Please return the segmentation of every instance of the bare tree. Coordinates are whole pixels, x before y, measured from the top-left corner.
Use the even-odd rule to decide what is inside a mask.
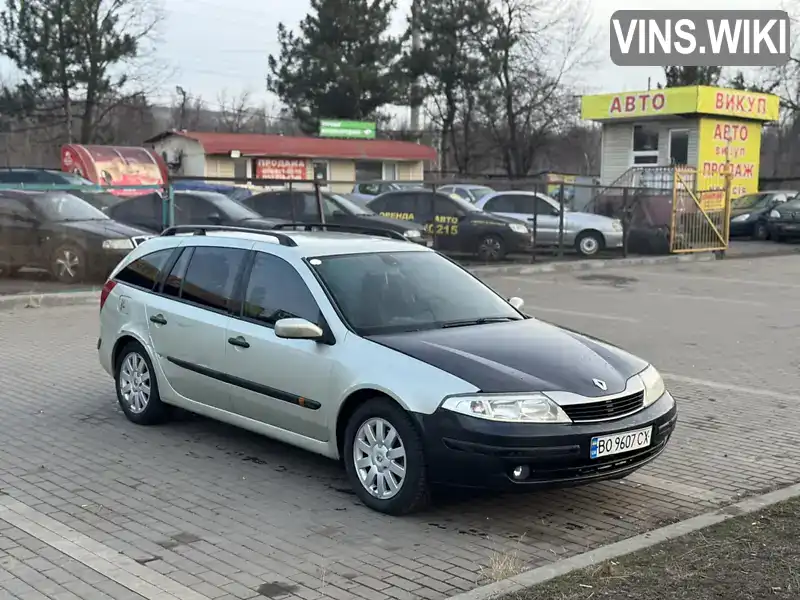
[[[230,97],[223,90],[218,97],[219,114],[218,116],[216,130],[231,133],[237,133],[248,132],[254,118],[254,111],[250,104],[250,93],[246,91]]]

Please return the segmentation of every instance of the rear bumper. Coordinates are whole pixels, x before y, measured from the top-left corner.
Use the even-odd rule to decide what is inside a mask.
[[[498,423],[466,416],[440,409],[431,415],[416,415],[424,435],[429,474],[432,481],[450,485],[507,490],[575,486],[602,480],[621,478],[633,472],[657,457],[665,448],[677,422],[677,406],[668,391],[653,405],[631,416],[608,422],[562,425]],[[653,428],[649,447],[625,453],[594,459],[589,458],[592,437],[647,428]],[[530,474],[523,480],[515,479],[511,472],[518,466],[528,467]]]

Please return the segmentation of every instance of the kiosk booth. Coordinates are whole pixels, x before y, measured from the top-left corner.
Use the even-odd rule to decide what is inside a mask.
[[[623,194],[634,197],[640,220],[634,227],[661,227],[668,233],[670,252],[726,249],[728,243],[730,199],[758,190],[762,128],[765,123],[779,119],[779,98],[775,95],[707,86],[688,86],[644,91],[583,96],[581,108],[582,118],[602,123],[600,184],[606,188],[598,195],[605,204]]]

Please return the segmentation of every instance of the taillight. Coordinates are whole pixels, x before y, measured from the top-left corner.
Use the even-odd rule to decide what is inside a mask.
[[[104,285],[101,291],[100,300],[100,309],[101,311],[109,295],[116,285],[116,282],[112,280],[108,280]]]

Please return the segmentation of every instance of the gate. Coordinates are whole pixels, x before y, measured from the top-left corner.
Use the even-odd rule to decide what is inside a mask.
[[[724,251],[728,247],[730,224],[730,176],[727,172],[715,177],[699,177],[696,169],[682,167],[674,169],[673,196],[670,235],[670,252],[677,253]],[[704,189],[698,189],[700,180]]]

